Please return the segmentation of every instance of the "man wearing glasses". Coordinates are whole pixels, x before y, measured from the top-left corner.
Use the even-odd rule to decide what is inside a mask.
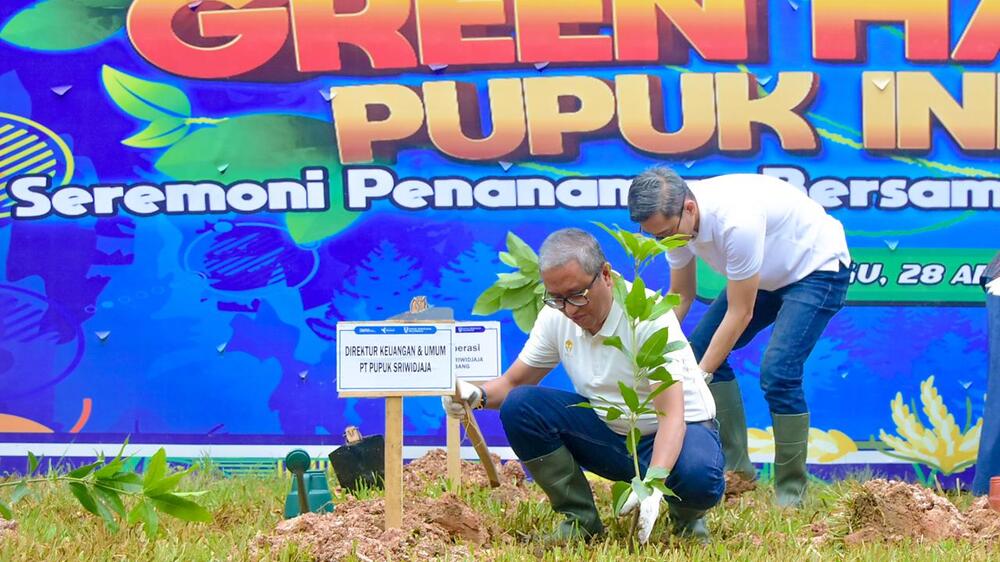
[[[806,466],[809,416],[802,387],[803,365],[832,316],[844,306],[851,264],[843,226],[801,191],[780,179],[758,174],[723,175],[689,184],[668,168],[653,168],[642,173],[631,182],[628,205],[631,219],[658,239],[678,234],[689,236],[689,244],[666,253],[670,269],[670,290],[683,298],[676,311],[682,322],[696,294],[696,255],[728,280],[725,288],[707,309],[689,339],[702,370],[712,374],[710,388],[716,401],[727,470],[733,470],[748,478],[756,478],[747,450],[747,429],[741,393],[727,357],[733,349],[745,346],[766,326],[774,327],[760,366],[760,383],[771,413],[775,443],[775,477],[776,503],[781,506],[801,506],[807,482]]]
[[[625,445],[626,420],[605,418],[603,412],[572,406],[577,403],[602,399],[627,411],[618,386],[619,380],[633,386],[632,362],[617,349],[602,344],[606,338],[617,335],[631,350],[629,320],[613,297],[611,268],[594,236],[579,229],[562,229],[548,236],[539,250],[539,269],[546,291],[545,302],[526,343],[514,364],[499,378],[477,386],[459,380],[459,394],[471,407],[497,408],[510,445],[548,497],[554,510],[567,516],[555,534],[558,539],[588,538],[604,531],[590,487],[580,467],[612,480],[629,481],[634,477],[633,463]],[[643,473],[651,466],[668,469],[666,483],[681,499],[668,498],[674,532],[707,541],[709,535],[701,517],[720,500],[724,490],[724,464],[712,397],[689,346],[668,354],[667,368],[677,382],[653,399],[653,405],[665,415],[648,414],[640,417],[639,463]],[[639,510],[639,540],[645,543],[660,512],[661,493],[657,492],[639,503],[634,496],[627,501],[624,511]],[[662,327],[669,327],[669,340],[687,343],[673,312],[639,326],[637,346]],[[564,367],[576,392],[539,387],[538,383],[560,362]],[[445,396],[442,403],[449,415],[461,415],[462,405]],[[642,401],[655,386],[636,389]]]

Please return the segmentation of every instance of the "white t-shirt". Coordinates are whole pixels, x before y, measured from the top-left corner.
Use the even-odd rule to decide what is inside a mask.
[[[618,302],[613,302],[609,315],[598,334],[593,335],[576,325],[560,311],[547,307],[542,309],[518,358],[527,365],[539,368],[553,368],[562,362],[577,393],[600,405],[600,397],[624,411],[628,411],[618,387],[619,380],[633,387],[632,362],[618,349],[602,344],[605,339],[614,335],[619,336],[627,349],[631,350],[628,320]],[[665,366],[674,379],[683,384],[685,421],[694,422],[709,420],[715,418],[715,404],[690,346],[686,346],[667,355],[670,360]],[[672,310],[655,321],[640,324],[636,334],[640,345],[654,332],[664,327],[669,327],[669,341],[687,341]],[[648,414],[640,417],[638,427],[643,435],[655,434],[658,422],[656,414]],[[608,421],[601,411],[595,411],[605,422],[617,434],[626,435],[629,423],[623,419]],[[641,402],[652,389],[647,381],[636,389]]]
[[[773,291],[800,280],[815,271],[836,271],[842,265],[849,266],[851,262],[843,225],[796,187],[778,178],[754,174],[731,174],[690,182],[689,186],[695,197],[700,211],[699,234],[685,246],[670,250],[666,255],[671,268],[682,268],[695,256],[702,258],[711,268],[731,280],[743,280],[760,273],[760,289]]]

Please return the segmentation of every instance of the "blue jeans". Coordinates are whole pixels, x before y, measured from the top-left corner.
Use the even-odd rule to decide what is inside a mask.
[[[988,493],[990,477],[1000,475],[1000,296],[987,295],[986,300],[989,357],[988,368],[987,395],[983,413],[983,423],[973,485],[973,494],[984,495]]]
[[[802,385],[804,364],[831,318],[844,306],[850,275],[850,269],[842,265],[838,272],[817,271],[796,282],[775,291],[758,290],[751,321],[735,344],[734,350],[747,345],[757,333],[773,323],[774,328],[763,357],[760,370],[760,383],[771,412],[775,414],[800,414],[808,412]],[[696,358],[700,361],[728,308],[727,296],[724,289],[706,311],[688,339]],[[727,359],[715,370],[713,382],[734,381],[735,375]]]
[[[501,405],[500,417],[510,444],[520,460],[529,460],[544,456],[564,445],[583,468],[610,480],[629,481],[634,477],[633,461],[626,448],[625,437],[614,432],[590,409],[571,406],[587,399],[576,393],[536,386],[521,386],[513,389]],[[724,491],[724,458],[714,420],[698,423],[688,423],[681,451],[666,483],[681,499],[667,498],[678,506],[699,510],[709,509],[719,501]],[[638,447],[640,471],[644,476],[652,455],[654,435],[642,437]]]

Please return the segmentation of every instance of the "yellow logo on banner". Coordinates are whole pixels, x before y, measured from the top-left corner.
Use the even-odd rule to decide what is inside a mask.
[[[53,178],[52,186],[62,185],[70,180],[74,170],[74,161],[69,148],[59,136],[45,126],[20,116],[0,112],[0,219],[8,218],[14,202],[6,192],[9,181],[18,176],[44,174]]]

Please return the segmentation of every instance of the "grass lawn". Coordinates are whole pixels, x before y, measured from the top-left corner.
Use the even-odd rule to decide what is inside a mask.
[[[458,496],[476,512],[491,535],[484,545],[466,547],[475,560],[733,560],[996,560],[997,543],[951,540],[923,543],[911,540],[846,545],[840,537],[850,531],[851,519],[844,515],[845,499],[860,488],[857,479],[830,484],[813,483],[807,505],[799,511],[771,508],[772,488],[764,485],[712,510],[707,521],[715,540],[707,546],[671,539],[662,516],[649,545],[637,547],[628,539],[627,522],[614,521],[610,513],[610,489],[606,482],[595,482],[595,492],[609,532],[602,540],[554,548],[529,539],[552,528],[557,520],[534,485],[529,483],[520,501],[500,501],[485,488],[465,488]],[[35,493],[18,503],[15,511],[16,531],[0,533],[0,561],[74,560],[183,561],[233,560],[311,560],[309,553],[293,543],[255,557],[251,546],[259,533],[270,534],[282,519],[283,503],[290,486],[290,476],[274,473],[226,478],[208,469],[191,475],[181,489],[208,491],[197,500],[213,514],[213,523],[185,523],[164,515],[160,517],[161,531],[157,540],[150,542],[138,526],[125,526],[117,533],[110,532],[101,520],[84,511],[66,487],[45,484],[35,488]],[[820,545],[813,541],[816,523],[828,523],[833,538]],[[421,494],[435,499],[446,491],[442,480],[424,484]],[[961,511],[975,499],[966,494],[948,494]],[[416,550],[407,554],[406,559],[427,559]],[[365,560],[364,556],[352,556],[347,559]],[[370,500],[378,494],[363,494]]]

